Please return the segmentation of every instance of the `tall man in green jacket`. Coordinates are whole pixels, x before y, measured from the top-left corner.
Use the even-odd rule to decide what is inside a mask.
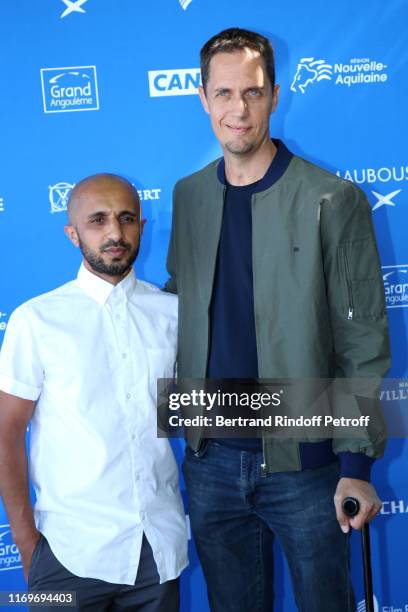
[[[278,102],[279,86],[275,85],[273,52],[269,41],[259,34],[232,28],[212,37],[201,50],[202,85],[199,96],[223,151],[223,158],[181,181],[175,186],[172,234],[168,258],[169,279],[166,290],[179,293],[179,341],[178,374],[180,378],[295,378],[381,378],[389,367],[389,349],[381,271],[371,219],[371,209],[363,193],[353,185],[291,154],[282,142],[270,138],[269,120]],[[358,529],[377,514],[382,506],[370,481],[370,466],[383,452],[386,434],[377,401],[351,394],[348,398],[353,414],[369,410],[370,424],[362,436],[301,442],[264,435],[262,439],[205,439],[198,428],[187,431],[186,457],[183,468],[189,495],[191,524],[206,579],[211,609],[215,612],[264,612],[272,610],[272,540],[275,535],[281,543],[290,568],[297,605],[302,612],[352,612],[354,601],[348,568],[348,534],[350,526]],[[349,495],[360,500],[360,513],[351,520],[342,512],[342,501]]]

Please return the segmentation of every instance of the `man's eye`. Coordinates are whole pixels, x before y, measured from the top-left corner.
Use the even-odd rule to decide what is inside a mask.
[[[133,216],[129,215],[125,215],[121,217],[121,222],[126,223],[130,223],[134,222],[135,218]]]
[[[216,97],[224,97],[228,95],[229,94],[228,90],[219,90],[216,95]]]
[[[101,223],[105,220],[104,219],[103,217],[94,217],[91,221],[91,223],[97,223],[95,224]]]
[[[252,89],[254,90],[249,90],[248,95],[255,98],[260,96],[261,94],[261,92],[257,89]]]

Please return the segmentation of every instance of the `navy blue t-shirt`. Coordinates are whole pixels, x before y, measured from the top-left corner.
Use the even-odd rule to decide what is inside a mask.
[[[225,178],[224,159],[218,165],[218,178],[226,187],[223,216],[210,312],[210,344],[207,377],[214,379],[234,378],[247,379],[254,379],[258,377],[257,349],[254,310],[252,256],[252,220],[251,199],[253,194],[264,191],[273,185],[283,174],[289,165],[292,155],[281,141],[274,141],[277,151],[271,164],[263,178],[254,183],[243,186],[235,186],[228,184]],[[228,438],[217,441],[244,450],[259,450],[262,444],[261,439]]]

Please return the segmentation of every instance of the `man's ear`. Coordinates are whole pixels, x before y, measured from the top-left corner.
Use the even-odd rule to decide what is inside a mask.
[[[143,233],[144,227],[147,221],[147,219],[141,219],[140,224],[140,235],[144,234]]]
[[[65,225],[64,227],[64,231],[66,235],[69,239],[74,245],[74,246],[79,247],[79,240],[77,232],[73,225]]]
[[[199,85],[198,90],[199,96],[202,104],[206,113],[209,114],[209,109],[205,92],[203,87],[201,86],[203,85]]]

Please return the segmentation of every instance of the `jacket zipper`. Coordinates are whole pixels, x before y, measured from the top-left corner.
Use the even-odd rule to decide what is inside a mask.
[[[344,265],[345,271],[346,280],[348,296],[348,312],[347,319],[352,321],[354,313],[353,297],[352,293],[351,280],[347,256],[345,250],[343,250]]]
[[[267,475],[267,467],[265,455],[265,438],[263,434],[262,435],[262,462],[260,466],[261,470],[261,477],[266,477]],[[253,204],[256,199],[256,196],[252,195],[251,200],[251,219],[253,216]],[[255,304],[255,296],[254,298],[254,306]],[[255,321],[255,325],[256,327],[256,323]]]

